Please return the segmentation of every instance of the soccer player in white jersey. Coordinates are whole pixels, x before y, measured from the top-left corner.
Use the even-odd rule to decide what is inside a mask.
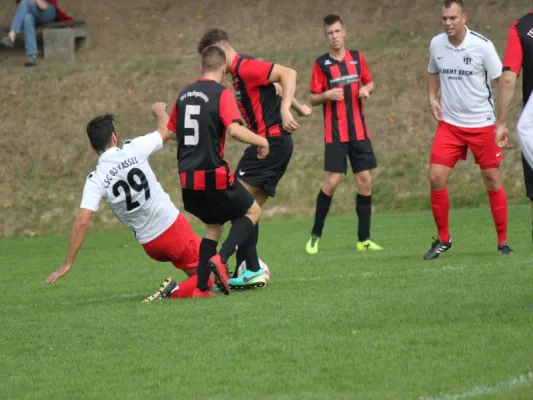
[[[112,115],[106,115],[95,118],[87,124],[87,134],[92,147],[99,155],[97,167],[87,178],[78,215],[73,225],[66,258],[61,266],[46,279],[46,283],[53,283],[69,272],[81,247],[93,215],[99,208],[100,200],[104,199],[121,222],[132,230],[137,240],[152,259],[163,262],[170,261],[177,269],[181,269],[190,277],[178,285],[170,278],[166,279],[157,292],[144,301],[150,301],[165,298],[180,298],[191,297],[196,285],[196,268],[198,264],[200,239],[195,233],[188,222],[175,206],[166,192],[162,188],[148,162],[149,156],[160,149],[171,136],[167,128],[169,117],[164,103],[157,103],[152,106],[152,111],[158,122],[158,130],[125,142],[122,149],[118,147],[118,138],[114,127]]]
[[[495,143],[495,120],[494,105],[491,90],[491,81],[501,76],[502,64],[492,42],[481,35],[469,29],[465,24],[467,18],[462,0],[445,0],[441,9],[441,16],[444,32],[434,37],[430,45],[430,56],[428,70],[428,92],[431,111],[438,124],[431,151],[429,177],[431,192],[431,204],[433,215],[438,232],[438,236],[424,255],[424,260],[433,260],[453,246],[449,231],[448,218],[450,205],[447,188],[448,180],[455,165],[459,159],[465,160],[468,148],[473,154],[476,162],[479,166],[488,195],[493,218],[497,233],[497,248],[500,255],[511,255],[512,251],[507,244],[507,198],[501,183],[499,167],[502,160],[502,149]],[[436,96],[440,85],[441,93],[440,99]]]

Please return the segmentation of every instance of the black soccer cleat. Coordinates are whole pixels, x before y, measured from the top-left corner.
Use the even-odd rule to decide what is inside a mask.
[[[439,238],[434,239],[434,241],[433,241],[430,249],[424,254],[423,259],[426,260],[433,260],[437,258],[443,253],[447,251],[452,247],[452,243],[451,239],[447,242],[441,242]]]
[[[501,255],[513,255],[513,251],[512,250],[508,245],[507,243],[504,243],[499,246],[498,247],[498,254]]]

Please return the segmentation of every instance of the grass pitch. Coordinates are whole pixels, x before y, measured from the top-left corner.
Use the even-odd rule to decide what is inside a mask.
[[[46,286],[43,279],[60,265],[66,248],[66,237],[18,238],[0,240],[3,276],[0,286],[1,353],[0,399],[98,399],[102,398],[265,399],[533,399],[533,264],[529,212],[525,207],[510,208],[510,245],[515,251],[514,257],[499,257],[489,209],[451,210],[451,230],[455,247],[436,261],[424,262],[421,255],[429,246],[434,229],[430,213],[380,214],[373,217],[373,236],[386,249],[378,253],[356,253],[355,248],[356,217],[328,219],[317,256],[309,256],[303,251],[311,226],[311,221],[268,221],[261,224],[260,257],[268,263],[272,274],[271,284],[264,289],[201,300],[164,301],[153,304],[141,304],[142,299],[153,292],[164,278],[171,275],[180,281],[184,275],[169,265],[150,261],[128,231],[90,234],[71,273],[54,285]]]

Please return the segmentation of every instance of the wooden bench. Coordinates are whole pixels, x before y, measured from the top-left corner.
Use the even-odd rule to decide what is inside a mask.
[[[41,25],[37,25],[36,30],[37,39],[42,41],[44,50],[43,55],[45,60],[57,60],[74,61],[75,57],[75,51],[80,48],[84,48],[88,46],[89,40],[89,30],[87,24],[83,21],[68,21],[66,22],[57,22]]]

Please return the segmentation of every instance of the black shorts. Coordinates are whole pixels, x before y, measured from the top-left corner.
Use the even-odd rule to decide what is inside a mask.
[[[356,173],[377,168],[377,161],[370,140],[359,141],[341,142],[325,143],[325,150],[324,169],[326,172],[341,173],[347,174],[347,156],[350,160],[350,162],[353,173]]]
[[[210,191],[203,191],[188,189],[182,189],[182,197],[185,210],[198,218],[206,224],[218,224],[223,225],[225,222],[230,221],[245,215],[247,211],[252,205],[254,201],[253,197],[241,183],[236,180],[232,186],[224,190]]]
[[[270,147],[269,155],[265,159],[261,160],[257,158],[257,146],[251,146],[246,148],[234,174],[236,178],[246,182],[251,185],[262,188],[269,196],[274,197],[276,192],[277,185],[283,176],[287,168],[291,158],[293,150],[293,140],[291,134],[285,134],[279,137],[268,139]]]
[[[522,153],[522,163],[523,167],[524,181],[526,191],[526,195],[532,202],[533,200],[533,170],[529,164],[527,162]]]

